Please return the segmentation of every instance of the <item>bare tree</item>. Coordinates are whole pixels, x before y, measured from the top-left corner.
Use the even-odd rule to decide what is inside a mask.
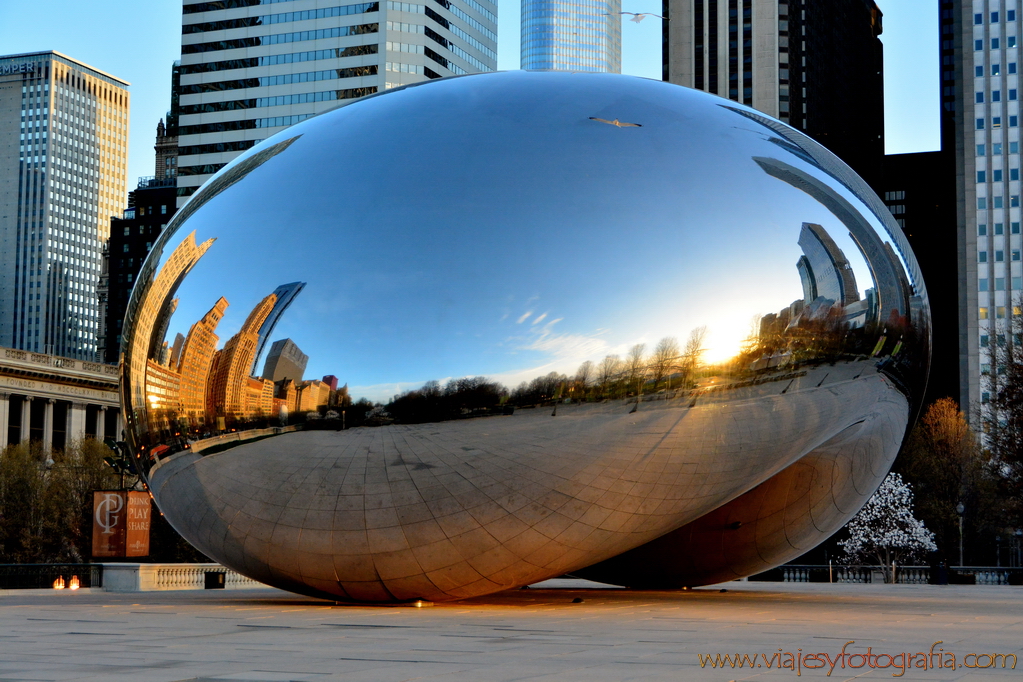
[[[651,372],[653,376],[655,391],[659,386],[661,381],[670,375],[677,368],[680,354],[678,340],[674,337],[665,337],[660,340],[655,348],[651,364]]]
[[[616,381],[621,370],[622,362],[617,355],[608,355],[599,364],[596,371],[597,381],[601,394],[605,396],[611,392],[612,384]]]
[[[627,385],[635,388],[637,394],[641,393],[642,383],[645,373],[644,357],[645,349],[645,344],[641,343],[631,347],[625,361],[625,372]]]
[[[588,389],[592,381],[594,371],[594,367],[592,362],[588,360],[582,363],[579,367],[574,378],[574,387],[575,397],[581,400],[585,398]]]
[[[692,388],[695,384],[695,375],[700,363],[703,354],[706,350],[703,346],[707,331],[707,326],[699,326],[691,331],[682,353],[681,363],[683,388]]]

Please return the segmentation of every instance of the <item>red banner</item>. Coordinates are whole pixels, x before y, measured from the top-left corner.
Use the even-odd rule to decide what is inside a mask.
[[[132,491],[95,491],[94,496],[93,523],[93,557],[99,558],[110,557],[134,557],[149,556],[149,536],[151,516],[151,501],[148,493]]]

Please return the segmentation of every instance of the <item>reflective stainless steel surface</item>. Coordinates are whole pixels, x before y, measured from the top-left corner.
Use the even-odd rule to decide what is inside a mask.
[[[294,591],[352,601],[443,600],[483,594],[574,571],[623,584],[693,585],[752,573],[787,560],[824,539],[853,515],[885,476],[918,407],[928,363],[929,311],[919,271],[905,239],[877,197],[835,156],[783,124],[732,102],[661,82],[606,74],[512,72],[447,79],[385,92],[301,123],[261,143],[220,172],[182,208],[155,245],[132,295],[125,324],[122,391],[131,447],[160,508],[181,533],[207,555],[251,577]]]

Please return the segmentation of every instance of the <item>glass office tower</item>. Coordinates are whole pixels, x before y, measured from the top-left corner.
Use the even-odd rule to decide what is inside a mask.
[[[126,190],[129,100],[128,83],[54,51],[49,51],[0,57],[0,346],[85,360],[96,361],[99,308],[96,289],[100,273],[101,244],[109,237],[110,216],[120,213]]]
[[[423,0],[419,2],[372,1],[349,4],[312,0],[226,0],[199,2],[185,1],[183,8],[180,83],[176,88],[179,120],[177,188],[179,205],[211,176],[240,153],[290,125],[354,99],[394,87],[440,77],[496,70],[497,6],[493,0]]]
[[[621,0],[577,0],[573,2],[557,0],[523,0],[521,7],[521,68],[621,73]]]

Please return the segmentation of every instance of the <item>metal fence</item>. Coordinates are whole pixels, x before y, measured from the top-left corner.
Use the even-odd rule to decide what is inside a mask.
[[[37,589],[52,588],[56,585],[62,585],[66,588],[70,588],[76,579],[78,588],[102,587],[102,564],[74,564],[66,563],[64,564],[0,564],[0,589]]]
[[[896,584],[966,584],[989,585],[1023,585],[1023,567],[969,567],[903,566],[895,565]],[[809,565],[785,565],[750,577],[749,581],[774,582],[843,583],[886,583],[886,572],[881,566]]]

